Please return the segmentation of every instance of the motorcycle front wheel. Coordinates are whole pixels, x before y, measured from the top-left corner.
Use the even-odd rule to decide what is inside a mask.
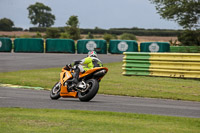
[[[57,82],[53,87],[50,92],[50,97],[52,100],[56,100],[60,98],[60,93],[61,87],[60,86],[60,82]]]
[[[93,98],[95,98],[93,97],[97,94],[99,87],[99,82],[95,79],[90,79],[86,81],[87,87],[86,89],[88,90],[85,92],[80,92],[79,90],[78,95],[78,97],[80,101],[87,102],[91,100]]]

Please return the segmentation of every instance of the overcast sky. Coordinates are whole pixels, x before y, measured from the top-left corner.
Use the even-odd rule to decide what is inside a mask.
[[[155,5],[151,4],[149,0],[0,0],[0,19],[5,17],[11,19],[14,23],[16,27],[28,28],[33,26],[28,18],[28,12],[27,7],[32,4],[35,4],[36,2],[40,2],[48,6],[52,9],[52,13],[56,16],[55,24],[52,26],[66,26],[66,22],[70,16],[74,15],[78,16],[80,24],[80,28],[92,28],[97,27],[106,29],[113,28],[130,28],[135,27],[142,28],[146,28],[153,29],[151,28],[170,29],[180,29],[182,28],[172,21],[168,21],[160,18],[160,17],[156,12]]]

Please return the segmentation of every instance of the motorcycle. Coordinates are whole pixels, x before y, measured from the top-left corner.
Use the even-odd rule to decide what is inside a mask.
[[[67,98],[71,97],[72,98],[79,98],[79,100],[83,102],[87,102],[94,98],[97,93],[99,89],[99,83],[108,71],[108,68],[104,67],[96,67],[87,71],[83,73],[79,73],[79,80],[77,84],[74,84],[71,80],[73,79],[75,70],[78,66],[78,64],[77,64],[73,67],[69,68],[63,67],[61,72],[60,75],[60,81],[56,83],[53,87],[50,92],[50,97],[52,100],[56,100],[60,98],[60,97]]]

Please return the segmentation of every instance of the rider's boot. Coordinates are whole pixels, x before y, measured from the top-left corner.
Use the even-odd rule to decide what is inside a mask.
[[[71,81],[72,83],[77,84],[78,82],[79,77],[80,69],[77,67],[74,72],[74,76],[72,80]]]

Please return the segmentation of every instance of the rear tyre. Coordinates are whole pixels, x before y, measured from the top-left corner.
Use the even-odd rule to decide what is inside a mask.
[[[86,92],[78,92],[78,97],[80,101],[87,102],[91,100],[93,97],[94,99],[94,97],[97,93],[99,89],[99,82],[95,79],[90,79],[86,81],[87,87],[88,87]]]
[[[52,100],[56,100],[60,98],[60,93],[61,87],[60,86],[60,82],[57,82],[53,87],[50,92],[50,97]]]

